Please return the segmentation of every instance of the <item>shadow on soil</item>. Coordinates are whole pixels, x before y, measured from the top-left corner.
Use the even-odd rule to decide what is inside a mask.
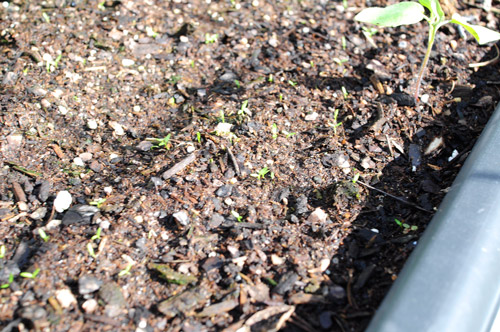
[[[330,279],[321,285],[320,292],[329,298],[329,303],[313,302],[297,306],[296,313],[301,317],[317,317],[316,321],[309,318],[309,324],[314,323],[314,328],[331,331],[362,331],[367,327],[374,313],[373,309],[378,307],[396,279],[406,260],[418,243],[418,239],[428,224],[452,183],[493,111],[495,106],[492,101],[498,99],[498,90],[495,85],[500,81],[499,64],[492,66],[481,68],[472,75],[466,85],[453,85],[435,78],[428,79],[427,83],[448,92],[446,99],[456,101],[440,114],[436,114],[421,127],[413,128],[414,135],[400,134],[405,139],[402,152],[391,146],[395,158],[376,176],[371,177],[370,187],[357,183],[358,196],[339,193],[342,183],[331,184],[321,189],[322,199],[317,200],[317,194],[311,189],[308,196],[313,207],[329,208],[336,205],[339,215],[338,222],[342,222],[342,216],[348,208],[360,205],[362,209],[354,220],[346,225],[352,224],[352,231],[342,242],[328,269]],[[346,139],[354,141],[370,133],[362,128],[346,134]],[[421,119],[423,113],[435,112],[431,105],[424,105],[422,110],[414,114]],[[329,236],[328,230],[314,231],[314,225],[309,225],[314,236]],[[385,103],[382,97],[373,103],[383,105],[384,109],[398,106]],[[304,331],[305,329],[289,324],[285,331]],[[495,58],[495,51],[493,47],[484,60]],[[349,79],[337,82],[337,88],[349,84]],[[349,128],[350,122],[344,122],[344,127]],[[364,169],[357,164],[356,169]],[[485,175],[490,180],[493,175]],[[344,200],[340,205],[338,200]]]

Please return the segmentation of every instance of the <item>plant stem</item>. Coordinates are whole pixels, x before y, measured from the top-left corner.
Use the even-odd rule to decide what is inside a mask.
[[[417,102],[419,99],[419,92],[422,78],[430,56],[435,38],[436,33],[439,26],[436,26],[430,25],[429,30],[429,34],[428,45],[427,50],[422,63],[421,66],[416,83],[415,88],[415,92],[414,97]]]

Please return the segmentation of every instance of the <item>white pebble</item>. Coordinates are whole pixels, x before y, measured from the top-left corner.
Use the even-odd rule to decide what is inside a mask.
[[[122,65],[125,67],[129,67],[134,65],[135,63],[135,61],[130,59],[122,59]]]
[[[97,309],[98,305],[97,301],[94,299],[89,299],[82,304],[82,309],[88,314],[92,314]]]
[[[190,42],[189,41],[189,38],[185,36],[180,36],[179,38],[181,42],[186,43]]]
[[[98,125],[96,120],[92,119],[89,119],[87,123],[87,127],[92,130],[93,130],[97,129]]]
[[[73,163],[78,166],[82,166],[81,167],[85,166],[84,162],[83,162],[82,158],[78,157],[77,157],[73,159]]]
[[[77,301],[75,297],[70,290],[71,289],[62,289],[56,291],[56,298],[63,308],[68,308],[77,303]]]
[[[72,202],[72,198],[71,194],[67,191],[59,191],[57,195],[55,200],[54,201],[54,207],[56,211],[60,213],[68,209],[70,206]]]
[[[59,105],[58,108],[59,113],[63,115],[66,115],[68,113],[68,109],[65,107],[61,105]]]
[[[114,132],[116,135],[121,136],[125,134],[125,132],[122,126],[122,125],[117,122],[113,121],[110,121],[109,123],[110,127],[114,130]]]
[[[304,119],[306,120],[304,121],[314,121],[318,118],[319,114],[316,112],[312,112],[314,113],[307,114]]]
[[[328,216],[322,209],[318,208],[316,208],[309,216],[307,220],[311,223],[323,223],[327,221]]]

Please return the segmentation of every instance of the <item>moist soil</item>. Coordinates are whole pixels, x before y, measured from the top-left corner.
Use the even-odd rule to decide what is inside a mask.
[[[419,102],[412,97],[415,79],[426,48],[427,28],[424,23],[409,27],[374,29],[353,21],[353,16],[368,5],[387,5],[384,1],[368,4],[355,0],[344,1],[150,1],[31,1],[15,0],[2,2],[0,29],[1,92],[0,97],[0,326],[6,331],[363,331],[428,224],[499,100],[500,67],[491,60],[498,56],[496,45],[478,46],[471,37],[452,25],[441,28],[426,72]],[[475,23],[498,29],[497,14],[484,10],[481,3],[446,4],[448,14],[457,10]]]

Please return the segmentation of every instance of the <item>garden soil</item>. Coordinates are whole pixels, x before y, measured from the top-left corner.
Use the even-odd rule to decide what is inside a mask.
[[[0,28],[0,327],[6,331],[363,331],[376,311],[435,212],[499,100],[498,48],[494,45],[478,46],[470,35],[451,25],[439,30],[418,101],[412,89],[428,42],[425,22],[412,26],[380,29],[354,22],[353,16],[366,6],[387,5],[386,1],[250,1],[58,0],[36,1],[15,0],[2,2]],[[498,30],[498,11],[480,2],[446,4],[448,14],[457,10],[473,22]]]

